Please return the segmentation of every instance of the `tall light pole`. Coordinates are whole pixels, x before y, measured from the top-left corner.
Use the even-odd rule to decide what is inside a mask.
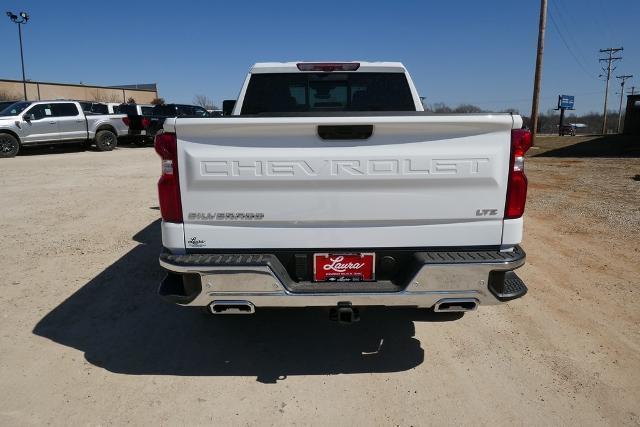
[[[6,13],[11,21],[17,24],[19,32],[19,36],[20,50],[22,70],[22,77],[24,93],[24,99],[27,100],[27,96],[26,83],[23,53],[21,26],[27,23],[29,19],[29,15],[25,12],[20,12],[18,16],[11,12],[7,11]]]

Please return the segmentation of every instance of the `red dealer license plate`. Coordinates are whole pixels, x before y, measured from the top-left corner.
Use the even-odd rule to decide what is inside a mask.
[[[348,282],[371,281],[375,280],[375,253],[359,253],[339,254],[319,253],[314,255],[314,281],[331,282]]]

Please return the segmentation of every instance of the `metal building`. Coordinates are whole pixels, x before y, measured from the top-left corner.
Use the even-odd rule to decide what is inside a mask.
[[[623,133],[631,135],[640,135],[640,93],[635,95],[630,95],[627,97],[627,101]]]
[[[139,104],[147,104],[158,97],[157,87],[155,83],[151,84],[145,84],[114,86],[105,86],[34,81],[26,81],[28,100],[55,99],[71,99],[83,101],[110,102],[124,103],[131,97]],[[7,100],[22,100],[24,96],[23,80],[0,79],[0,95]]]

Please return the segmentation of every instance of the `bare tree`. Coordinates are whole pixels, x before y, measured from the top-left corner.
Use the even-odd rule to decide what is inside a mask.
[[[21,99],[22,97],[11,92],[4,90],[0,90],[0,101],[11,101]]]
[[[509,107],[500,111],[500,112],[507,113],[516,114],[520,114],[519,110],[515,108],[511,107]]]
[[[150,104],[155,105],[164,105],[165,103],[165,102],[164,98],[154,98],[150,103]]]
[[[105,102],[112,102],[116,103],[117,102],[121,102],[121,98],[122,99],[119,94],[113,93],[111,93],[105,97]]]
[[[462,104],[455,108],[453,111],[455,113],[465,114],[470,113],[479,113],[484,111],[479,107],[474,105],[468,104]]]
[[[120,95],[112,92],[107,92],[103,90],[96,88],[92,95],[93,101],[98,102],[118,102],[121,100]]]
[[[94,93],[92,95],[92,100],[96,102],[101,102],[103,98],[103,94],[101,90],[99,89],[95,89]]]
[[[218,109],[215,105],[212,99],[209,98],[205,95],[195,95],[193,100],[194,104],[202,107],[206,109]]]
[[[134,98],[133,97],[129,97],[126,102],[129,104],[136,104],[136,102]]]
[[[452,111],[452,109],[444,103],[440,102],[441,103],[436,103],[429,105],[427,111],[429,111],[435,113],[444,113],[444,114],[453,112]]]

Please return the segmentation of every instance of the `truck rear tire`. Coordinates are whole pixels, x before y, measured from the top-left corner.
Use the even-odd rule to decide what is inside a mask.
[[[15,157],[18,153],[20,149],[20,144],[17,138],[10,134],[4,133],[0,133],[0,158],[8,158]]]
[[[114,149],[117,145],[117,137],[112,131],[108,130],[102,130],[98,131],[95,137],[95,142],[96,146],[99,151],[110,151]]]

